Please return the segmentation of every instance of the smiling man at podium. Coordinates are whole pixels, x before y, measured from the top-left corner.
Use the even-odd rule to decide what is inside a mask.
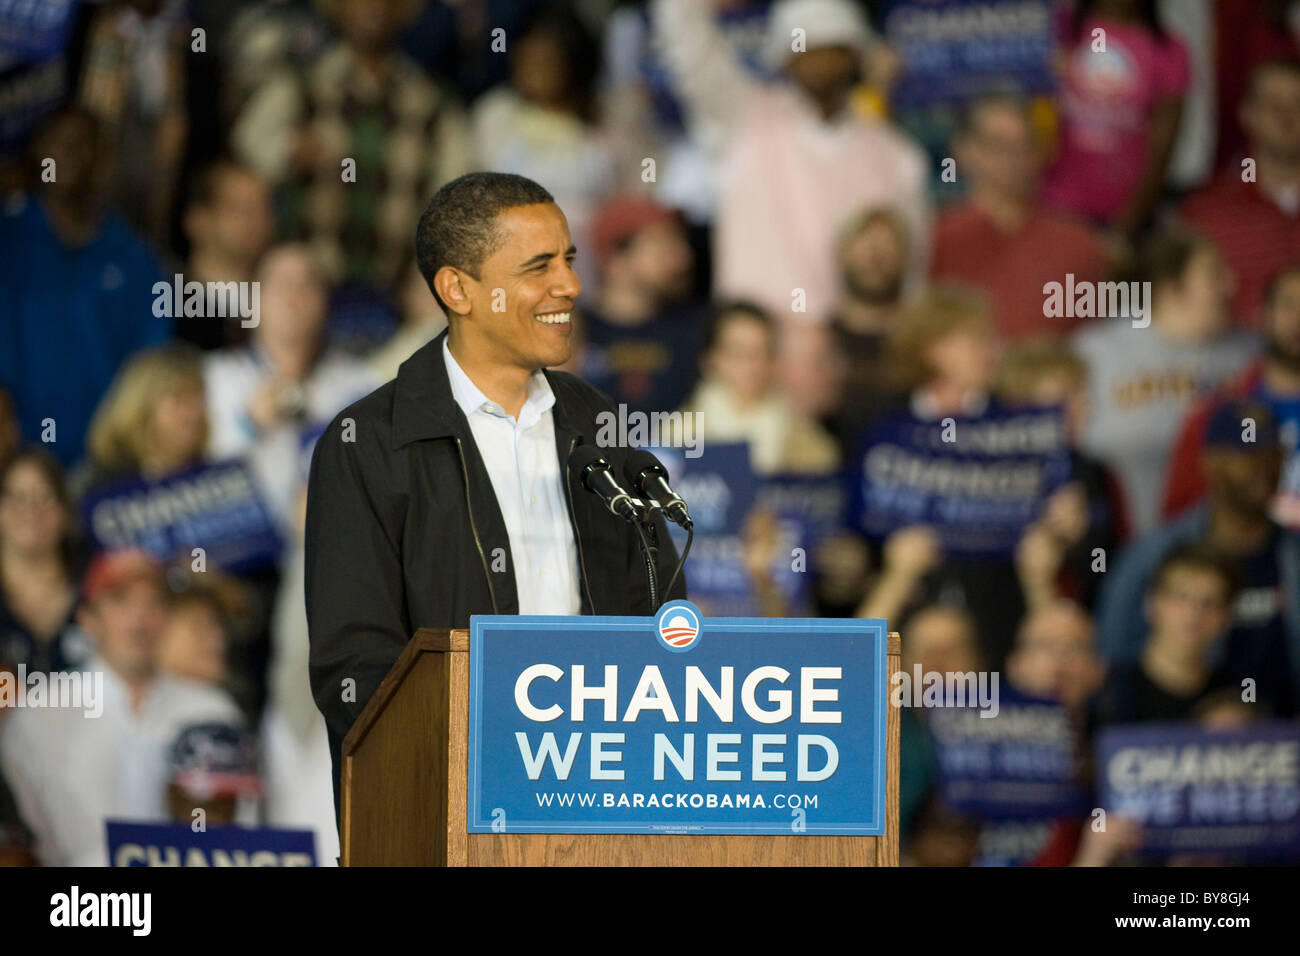
[[[544,188],[521,176],[482,172],[457,178],[437,191],[420,219],[415,242],[418,266],[449,319],[449,328],[402,364],[396,378],[341,412],[320,437],[313,455],[308,488],[305,552],[311,688],[329,729],[337,807],[341,740],[418,627],[468,627],[472,614],[652,614],[636,526],[616,516],[567,466],[576,447],[597,447],[597,415],[616,412],[606,396],[570,374],[548,370],[569,360],[573,346],[573,310],[582,286],[572,267],[575,251],[563,212]],[[661,519],[656,517],[660,579],[674,568],[677,556]],[[629,448],[597,448],[620,483]],[[683,583],[666,597],[685,597]]]

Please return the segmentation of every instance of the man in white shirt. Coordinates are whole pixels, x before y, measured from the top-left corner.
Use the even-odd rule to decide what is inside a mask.
[[[517,578],[521,613],[576,614],[580,612],[576,547],[567,512],[556,449],[552,410],[556,397],[540,369],[527,378],[527,396],[516,416],[483,394],[457,362],[446,339],[441,347],[454,399],[465,414],[479,452],[483,459],[505,522],[515,564],[536,572]]]
[[[206,721],[243,723],[233,699],[214,686],[158,672],[154,655],[167,613],[167,591],[161,566],[140,551],[100,554],[87,573],[79,622],[96,646],[83,681],[102,681],[102,693],[94,706],[31,706],[16,708],[0,731],[0,767],[12,788],[20,814],[33,835],[35,855],[44,866],[107,866],[106,821],[113,819],[159,822],[167,821],[168,748],[185,726]]]
[[[483,172],[460,177],[440,189],[424,212],[416,238],[416,260],[449,321],[449,329],[402,363],[396,378],[339,413],[315,446],[308,491],[304,572],[313,694],[328,727],[337,786],[342,739],[417,628],[468,627],[472,614],[652,614],[636,531],[585,489],[567,466],[577,445],[596,446],[620,480],[629,449],[601,443],[601,421],[618,420],[609,398],[572,375],[552,370],[571,358],[572,310],[582,287],[572,265],[576,251],[563,213],[545,188],[521,176]],[[656,520],[660,580],[670,579],[677,557],[661,518]],[[685,597],[682,583],[667,597]]]

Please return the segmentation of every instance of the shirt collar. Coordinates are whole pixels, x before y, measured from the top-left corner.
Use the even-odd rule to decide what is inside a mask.
[[[453,399],[462,410],[467,418],[478,411],[500,418],[511,418],[502,407],[485,396],[459,365],[450,351],[445,337],[442,348]],[[531,428],[555,405],[555,397],[550,385],[542,371],[537,369],[529,379],[527,397],[517,421],[520,428]]]

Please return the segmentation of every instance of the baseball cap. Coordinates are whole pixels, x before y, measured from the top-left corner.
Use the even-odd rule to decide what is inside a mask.
[[[646,227],[665,221],[680,221],[680,211],[644,197],[632,195],[611,199],[599,208],[592,229],[592,239],[598,263],[603,266],[621,243]]]
[[[766,55],[769,65],[775,69],[781,68],[792,54],[793,30],[802,29],[806,50],[834,46],[844,46],[865,52],[871,41],[871,31],[861,10],[850,0],[781,0],[770,11]]]
[[[1252,450],[1278,444],[1279,438],[1275,417],[1270,408],[1260,402],[1248,399],[1224,401],[1214,408],[1207,422],[1204,448]],[[1253,421],[1253,441],[1248,440],[1247,425]]]
[[[187,794],[198,799],[226,796],[257,796],[261,789],[252,737],[242,728],[230,722],[213,721],[186,725],[177,736],[168,751],[169,780]]]
[[[83,603],[92,603],[106,592],[116,590],[138,579],[150,579],[162,586],[165,581],[163,567],[159,561],[147,552],[139,549],[124,549],[101,552],[93,558],[83,579],[81,599]]]

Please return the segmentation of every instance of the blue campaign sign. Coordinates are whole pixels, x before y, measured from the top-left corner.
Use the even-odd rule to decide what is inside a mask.
[[[697,535],[738,534],[758,494],[759,482],[752,469],[748,445],[744,443],[708,445],[697,459],[688,459],[675,449],[658,448],[652,449],[664,462],[676,492],[688,503]]]
[[[283,543],[250,469],[241,459],[202,465],[161,480],[132,479],[92,488],[81,504],[83,517],[96,549],[142,548],[167,561],[182,555],[188,560],[193,548],[202,546],[211,565],[236,573],[265,567],[276,562]]]
[[[1066,709],[1058,703],[1031,698],[1003,685],[997,696],[997,708],[946,707],[929,710],[928,724],[934,742],[940,797],[953,811],[989,820],[1037,820],[1085,812],[1086,796],[1080,773],[1080,737]]]
[[[705,618],[690,601],[672,601],[654,617],[474,616],[471,622],[468,832],[883,834],[886,743],[886,629],[879,620]]]
[[[1145,724],[1108,727],[1098,735],[1096,769],[1102,807],[1109,813],[1135,817],[1142,825],[1142,856],[1161,858],[1177,855],[1228,858],[1300,859],[1300,723],[1260,722],[1231,730],[1212,730],[1192,724]]]
[[[752,469],[748,445],[744,443],[710,444],[699,458],[687,459],[675,448],[654,448],[668,469],[674,489],[688,503],[695,525],[695,537],[684,573],[688,592],[710,616],[756,616],[764,613],[745,556],[747,547],[762,545],[773,555],[766,571],[787,615],[801,612],[808,603],[808,575],[794,567],[791,557],[794,548],[807,546],[807,525],[797,513],[769,508],[773,524],[748,531],[771,539],[756,543],[746,538],[747,522],[762,502],[764,486]],[[686,532],[672,524],[669,529],[679,553],[685,545]]]
[[[868,535],[879,540],[908,525],[928,524],[938,534],[946,554],[1007,559],[1014,551],[1026,527],[1038,517],[1048,496],[1068,480],[1072,469],[1061,408],[1026,410],[990,406],[982,415],[926,421],[905,412],[884,419],[864,436],[855,477],[854,523]]]
[[[785,519],[797,522],[808,545],[814,546],[826,538],[842,530],[846,518],[849,482],[844,474],[810,476],[793,474],[769,475],[761,481],[757,497],[758,505]]]
[[[63,48],[77,11],[78,0],[0,0],[0,59],[38,60],[53,56]]]
[[[148,824],[110,821],[106,822],[110,865],[116,867],[166,867],[245,866],[295,867],[316,865],[314,835],[311,831],[231,826],[211,827],[202,832],[194,832],[188,824]]]
[[[900,108],[945,104],[997,90],[1013,89],[1022,94],[1049,92],[1056,86],[1051,62],[1054,48],[1052,0],[891,0],[883,13],[884,38],[900,55],[903,69],[891,97]]]

